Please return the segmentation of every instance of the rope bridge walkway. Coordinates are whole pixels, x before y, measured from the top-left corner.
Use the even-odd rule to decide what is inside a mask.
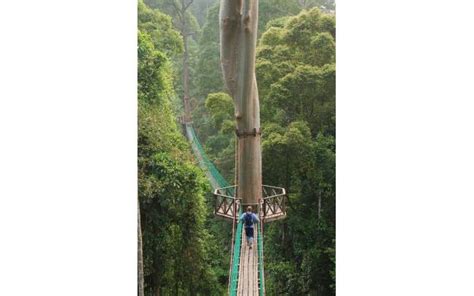
[[[233,232],[232,239],[233,245],[231,257],[229,280],[229,295],[264,296],[263,248],[262,223],[258,223],[254,225],[257,231],[254,231],[254,242],[256,242],[257,248],[251,248],[247,247],[246,238],[242,222],[238,220],[242,212],[241,206],[237,203],[233,203],[226,207],[226,214],[233,216]],[[191,144],[193,152],[201,167],[206,174],[214,190],[225,188],[228,196],[235,196],[235,186],[231,186],[222,176],[215,166],[208,158],[193,128],[190,124],[184,124],[187,137]]]

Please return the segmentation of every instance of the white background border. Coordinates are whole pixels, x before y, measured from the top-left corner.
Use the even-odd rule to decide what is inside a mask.
[[[472,6],[469,1],[351,1],[337,2],[337,295],[474,295],[472,280],[474,262],[473,215],[473,88],[474,51]],[[0,295],[136,295],[136,2],[92,1],[51,1],[2,1],[0,5],[0,223]]]
[[[136,200],[137,196],[136,149],[137,126],[136,113],[136,1],[47,1],[1,1],[0,8],[0,163],[0,295],[75,295],[79,296],[104,295],[136,295],[136,280]]]
[[[474,57],[472,1],[337,1],[337,166],[337,295],[474,295],[472,280],[474,265],[473,216],[474,204],[473,176],[474,160],[473,123],[474,100],[473,81]]]

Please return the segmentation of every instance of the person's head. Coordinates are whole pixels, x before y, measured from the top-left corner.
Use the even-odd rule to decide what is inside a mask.
[[[252,207],[250,206],[247,207],[247,212],[250,213],[252,212]]]

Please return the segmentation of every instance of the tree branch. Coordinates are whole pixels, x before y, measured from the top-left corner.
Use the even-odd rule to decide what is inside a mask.
[[[188,4],[184,6],[183,11],[186,11],[188,7],[192,4],[194,0],[191,0]]]

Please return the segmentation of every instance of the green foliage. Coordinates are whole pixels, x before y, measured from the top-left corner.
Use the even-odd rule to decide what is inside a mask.
[[[290,16],[285,16],[283,17],[275,18],[268,21],[266,24],[264,32],[268,31],[269,29],[273,27],[276,28],[284,28],[285,24],[287,23]]]
[[[197,70],[195,66],[197,62],[197,44],[195,40],[198,40],[200,35],[200,25],[192,13],[191,6],[186,8],[188,1],[185,2],[183,7],[183,2],[179,0],[146,0],[142,6],[147,7],[152,7],[147,10],[156,11],[163,16],[163,13],[159,12],[158,8],[167,14],[166,19],[159,20],[156,17],[151,24],[146,23],[147,27],[161,27],[160,23],[155,23],[154,21],[166,23],[166,28],[173,28],[174,33],[173,42],[177,37],[177,41],[181,46],[180,50],[174,54],[169,56],[172,66],[173,76],[179,78],[173,80],[174,86],[174,90],[177,96],[172,101],[173,110],[177,112],[182,112],[182,99],[184,95],[183,86],[183,59],[185,52],[184,38],[186,35],[187,51],[189,59],[188,63],[189,75],[191,79],[189,80],[190,96],[195,96],[195,91],[196,87],[194,78],[196,74]],[[139,27],[144,25],[140,25],[140,12],[139,15]],[[148,18],[141,18],[145,21],[148,21]],[[167,42],[166,39],[161,38],[160,40]],[[141,9],[145,11],[146,9]],[[183,12],[184,7],[185,11]]]
[[[280,0],[259,0],[259,23],[258,25],[260,33],[261,33],[267,23],[272,20],[278,18],[291,15],[296,15],[301,9],[296,1]]]
[[[168,56],[172,57],[178,54],[181,54],[183,50],[183,46],[182,39],[178,32],[173,29],[171,17],[162,13],[156,9],[152,9],[145,5],[142,0],[139,0],[138,5],[138,29],[143,32],[146,32],[150,36],[155,47],[163,51]]]
[[[186,7],[190,0],[185,1],[184,6],[182,0],[144,0],[145,5],[154,9],[159,9],[171,17],[174,28],[179,31],[181,35],[194,33],[198,33],[200,29],[200,25],[191,11],[190,7]],[[183,9],[185,10],[183,15]],[[185,25],[183,28],[183,23]]]
[[[264,168],[263,166],[264,183],[282,186],[289,191],[294,183],[291,179],[297,177],[299,173],[304,172],[308,167],[307,159],[309,158],[312,142],[309,128],[305,122],[294,122],[285,128],[273,123],[264,126],[264,132],[265,136],[262,142],[263,158]]]
[[[299,66],[293,72],[288,74],[272,85],[266,103],[270,105],[274,108],[284,110],[285,114],[285,122],[289,123],[296,120],[304,120],[309,123],[313,133],[322,132],[331,134],[335,134],[335,69],[334,65],[326,65],[320,68],[309,66]]]
[[[190,291],[198,291],[202,295],[211,295],[210,292],[218,290],[216,276],[209,264],[211,254],[208,251],[213,248],[209,243],[211,237],[205,227],[205,213],[204,192],[209,190],[200,171],[193,165],[178,160],[174,160],[166,153],[157,153],[141,167],[141,173],[148,177],[145,182],[139,182],[139,189],[142,206],[142,215],[145,226],[143,231],[145,255],[146,277],[149,283],[153,282],[153,278],[160,277],[162,290],[174,295],[189,295]],[[147,290],[153,289],[147,285]]]
[[[138,31],[138,99],[141,101],[153,102],[158,103],[161,95],[170,95],[171,88],[171,84],[169,67],[166,56],[162,52],[154,50],[154,46],[149,35]]]
[[[335,135],[335,25],[333,16],[321,13],[317,8],[307,11],[303,11],[297,16],[274,21],[275,26],[269,26],[268,30],[262,35],[257,52],[256,72],[262,103],[262,117],[264,121],[271,121],[283,124],[288,124],[296,120],[304,120],[309,123],[313,137],[319,132]]]
[[[223,295],[226,286],[222,279],[224,262],[219,259],[225,257],[207,226],[209,217],[205,194],[210,188],[202,172],[193,162],[188,143],[179,131],[171,104],[175,97],[174,78],[168,55],[180,52],[181,43],[169,44],[165,45],[166,32],[156,32],[161,25],[168,28],[168,36],[177,36],[177,32],[170,27],[170,19],[159,11],[149,9],[139,2],[139,23],[138,42],[138,194],[140,205],[143,245],[145,288],[146,295],[154,295],[159,290],[162,295]],[[154,23],[162,19],[168,24]],[[214,254],[222,254],[217,259]]]
[[[335,8],[335,1],[333,0],[298,0],[298,2],[301,6],[303,8],[307,9],[313,7],[317,7],[323,10],[328,11],[333,11]]]
[[[205,105],[209,115],[212,120],[213,129],[219,132],[208,137],[206,144],[207,152],[226,179],[233,180],[234,164],[235,140],[233,135],[235,128],[235,124],[233,120],[234,108],[232,98],[227,94],[222,92],[209,94],[205,102]]]
[[[335,160],[335,152],[334,137],[318,134],[314,141],[308,135],[309,129],[304,122],[294,122],[285,130],[275,126],[270,126],[266,130],[263,146],[263,162],[265,183],[280,184],[289,190],[289,204],[287,220],[269,224],[265,234],[265,254],[267,277],[267,292],[271,295],[334,295],[335,291]]]
[[[220,66],[219,41],[219,27],[218,22],[219,4],[217,3],[210,7],[207,14],[198,43],[196,45],[196,51],[193,52],[193,63],[195,70],[192,75],[193,87],[193,118],[194,126],[198,132],[201,142],[206,144],[206,148],[210,148],[206,142],[210,136],[215,135],[219,132],[214,121],[205,105],[205,99],[210,93],[223,91],[223,80]],[[219,152],[213,153],[208,150],[209,156],[214,162]],[[218,145],[219,149],[224,149],[222,145]],[[211,140],[214,143],[221,141]],[[213,148],[218,148],[214,146],[210,150],[215,151]]]
[[[206,108],[210,111],[211,117],[213,118],[215,126],[220,129],[223,124],[224,120],[229,120],[233,118],[233,110],[234,108],[233,104],[232,99],[228,94],[221,92],[217,93],[213,93],[209,94],[206,100],[205,104]]]
[[[290,19],[285,28],[288,31],[285,37],[286,41],[295,52],[295,58],[311,65],[320,66],[325,64],[334,62],[334,52],[327,57],[323,53],[323,57],[327,60],[322,60],[314,59],[314,56],[320,56],[321,52],[334,51],[334,41],[332,33],[335,29],[330,26],[335,24],[331,22],[331,16],[326,14],[324,18],[319,9],[313,9],[301,13],[295,17]],[[319,34],[325,32],[329,34]]]
[[[327,64],[334,63],[335,33],[335,21],[334,16],[321,13],[320,10],[315,8],[308,11],[303,11],[296,16],[283,18],[274,20],[268,23],[267,28],[260,41],[258,51],[258,60],[269,60],[275,64],[291,61],[294,65],[308,64],[314,66],[321,66]]]
[[[322,66],[326,64],[329,64],[333,62],[335,58],[335,42],[332,36],[327,32],[316,34],[311,40],[310,46],[314,49],[314,54],[313,59],[310,63],[318,66]]]
[[[196,74],[197,97],[205,98],[209,93],[224,91],[224,83],[220,64],[219,41],[219,25],[218,21],[219,15],[219,2],[209,9],[205,22],[202,29],[202,34],[199,42],[199,46],[197,66],[199,70]]]
[[[261,40],[260,38],[261,42],[262,43],[268,46],[276,46],[281,44],[284,40],[284,39],[286,32],[283,27],[278,27],[278,23],[275,22],[276,26],[272,26],[262,35]],[[280,20],[285,20],[288,18],[283,18]]]
[[[203,25],[205,21],[208,12],[210,8],[220,1],[218,0],[194,0],[193,5],[191,5],[191,7],[193,14],[196,18],[200,25]]]
[[[335,24],[333,16],[322,13],[316,8],[293,17],[278,19],[268,23],[266,32],[262,34],[257,51],[256,71],[262,105],[262,118],[263,134],[262,143],[264,184],[286,187],[288,194],[288,215],[286,220],[270,224],[265,232],[265,249],[267,294],[272,295],[335,295]]]

